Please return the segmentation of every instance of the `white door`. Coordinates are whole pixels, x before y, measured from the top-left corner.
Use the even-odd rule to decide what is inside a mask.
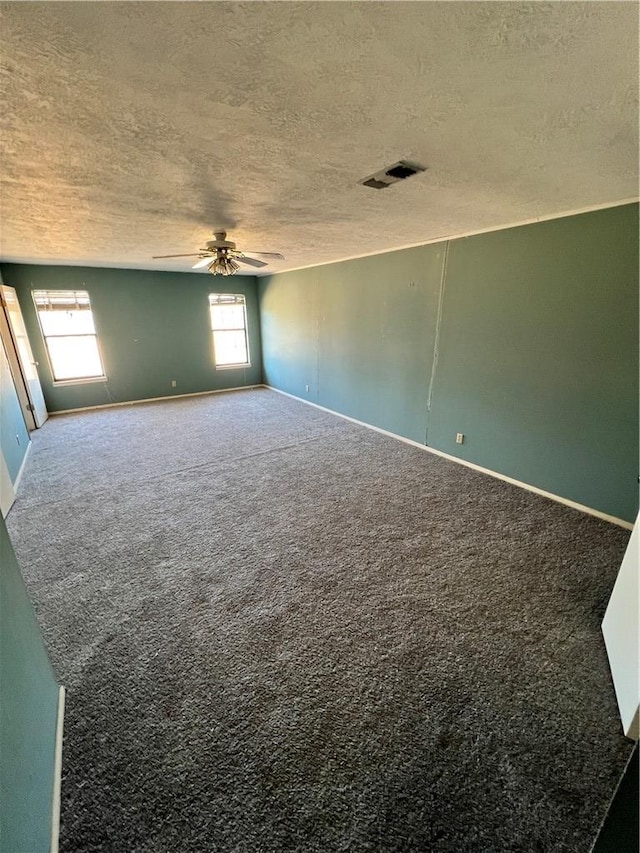
[[[640,735],[640,646],[639,640],[640,582],[640,514],[638,514],[602,623],[602,628],[624,733],[629,739],[637,739]]]
[[[23,401],[23,395],[19,394],[24,410],[25,418],[28,425],[37,428],[41,427],[48,417],[45,403],[37,371],[37,364],[33,356],[15,289],[1,284],[0,289],[4,321],[0,329],[9,357],[16,386],[23,385],[27,400]],[[11,355],[16,355],[21,378],[15,375],[16,364]],[[13,353],[8,352],[13,349]]]

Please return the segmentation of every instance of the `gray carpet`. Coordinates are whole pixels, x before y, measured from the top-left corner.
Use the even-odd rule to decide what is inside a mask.
[[[533,851],[587,853],[632,747],[621,732],[599,626],[628,537],[628,532],[264,389],[91,412],[52,419],[35,435],[31,459],[8,524],[58,676],[67,687],[61,850],[213,853],[356,853]]]

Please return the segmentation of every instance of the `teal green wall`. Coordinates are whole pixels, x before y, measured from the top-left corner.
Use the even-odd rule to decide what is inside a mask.
[[[263,349],[267,354],[269,384],[296,395],[418,441],[424,441],[428,383],[423,380],[431,373],[443,252],[443,245],[433,245],[394,254],[392,263],[366,258],[269,277],[260,288]]]
[[[259,280],[265,382],[280,389],[619,518],[634,521],[638,505],[638,206],[633,204],[362,259],[281,274]],[[441,313],[435,371],[433,365],[438,307]],[[465,444],[454,444],[457,431],[465,434]]]
[[[1,264],[5,283],[16,288],[39,372],[47,407],[51,411],[250,385],[262,382],[260,333],[255,278],[251,276],[234,276],[231,280],[204,274],[75,267]],[[82,289],[89,291],[107,382],[54,385],[31,296],[32,289]],[[216,370],[213,362],[212,339],[209,321],[208,293],[230,291],[246,295],[249,338],[252,364],[250,368]],[[171,386],[172,379],[177,381],[176,389]]]
[[[638,448],[638,223],[636,206],[620,207],[459,240],[451,242],[444,296],[439,358],[427,441],[437,448],[551,492],[633,522],[637,509]],[[466,433],[465,445],[455,445],[455,432]]]
[[[33,609],[29,600],[7,532],[4,520],[0,518],[0,836],[0,850],[4,853],[41,853],[50,849],[58,695],[58,688],[43,645]]]

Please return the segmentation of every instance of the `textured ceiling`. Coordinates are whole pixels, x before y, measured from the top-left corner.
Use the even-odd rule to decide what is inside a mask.
[[[241,249],[281,251],[287,258],[267,269],[288,269],[406,246],[439,238],[638,197],[638,4],[610,2],[389,2],[27,3],[3,3],[2,259],[9,260],[189,270],[190,260],[154,262],[151,254],[196,251],[215,230],[226,228]],[[427,172],[378,192],[357,182],[402,158],[428,166]]]

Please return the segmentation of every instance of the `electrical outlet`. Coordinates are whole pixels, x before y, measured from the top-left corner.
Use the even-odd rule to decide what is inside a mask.
[[[177,388],[177,382],[176,380],[172,380],[171,382],[171,386],[175,388],[176,386]]]
[[[465,437],[463,433],[457,433],[456,436],[456,443],[458,444],[462,444],[464,443],[464,439]]]
[[[310,391],[310,387],[309,384],[306,384],[305,387],[305,391],[308,393]]]

